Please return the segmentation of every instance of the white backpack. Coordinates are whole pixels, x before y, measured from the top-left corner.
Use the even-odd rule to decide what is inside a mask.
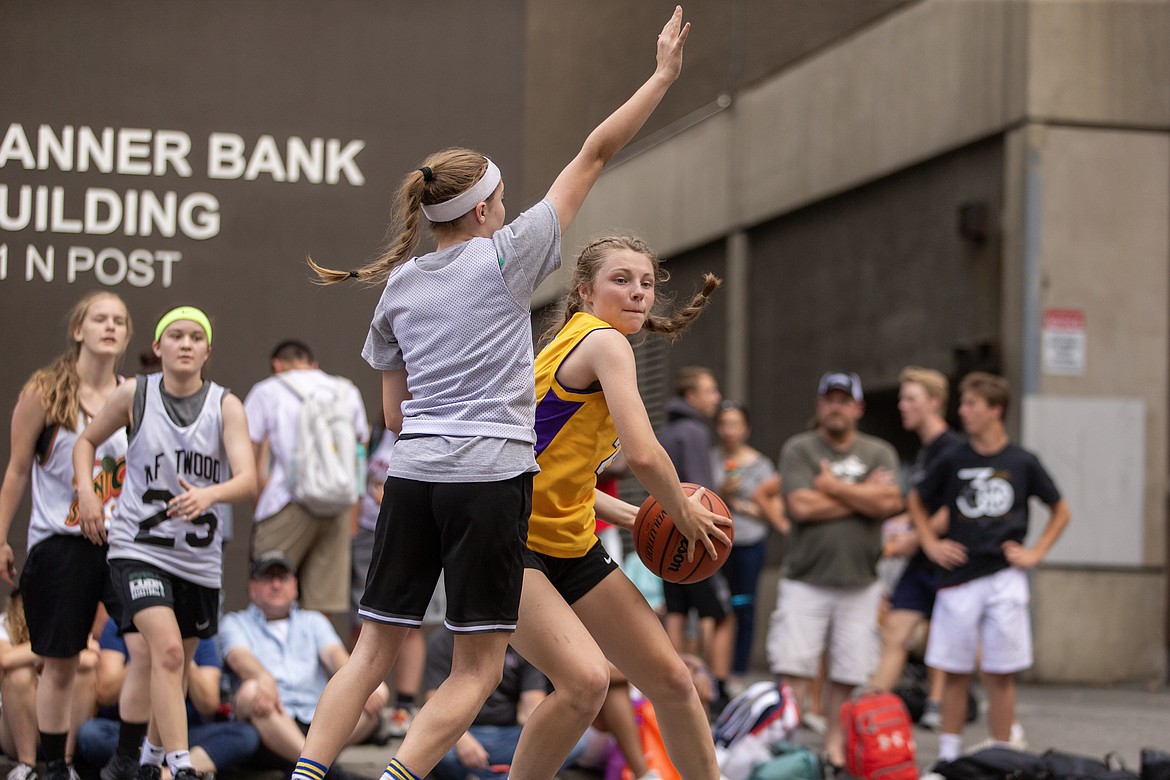
[[[793,692],[788,685],[768,680],[754,683],[730,702],[714,724],[713,732],[717,762],[722,776],[728,780],[746,780],[757,766],[773,757],[772,744],[792,739],[801,721]]]
[[[277,374],[279,378],[302,402],[298,417],[296,443],[286,474],[288,487],[293,500],[314,515],[324,517],[333,516],[352,506],[360,495],[358,452],[358,442],[354,427],[351,403],[352,383],[343,378],[333,377],[332,394],[327,391],[305,392],[284,374]]]

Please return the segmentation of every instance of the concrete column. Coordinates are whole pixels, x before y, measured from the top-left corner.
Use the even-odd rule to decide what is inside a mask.
[[[727,239],[727,260],[723,291],[727,299],[726,340],[727,368],[723,391],[725,397],[737,400],[751,407],[751,399],[747,398],[750,385],[749,327],[748,322],[750,271],[750,248],[746,231],[739,230],[730,234]]]

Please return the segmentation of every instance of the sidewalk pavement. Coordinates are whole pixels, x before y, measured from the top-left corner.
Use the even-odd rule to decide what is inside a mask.
[[[1039,753],[1051,748],[1099,757],[1114,751],[1134,772],[1139,768],[1141,747],[1152,747],[1170,752],[1170,688],[1160,687],[1152,690],[1139,686],[1088,687],[1021,684],[1018,691],[1017,717],[1025,731],[1028,751]],[[397,746],[396,741],[384,747],[359,746],[345,749],[339,763],[355,774],[372,780],[378,777]],[[919,766],[925,771],[937,760],[937,734],[916,726]],[[970,747],[988,737],[985,721],[982,716],[979,721],[968,725],[963,734],[964,748]],[[798,736],[800,741],[818,752],[822,743],[821,737],[802,729]],[[571,770],[562,776],[575,780],[597,777],[590,773]]]

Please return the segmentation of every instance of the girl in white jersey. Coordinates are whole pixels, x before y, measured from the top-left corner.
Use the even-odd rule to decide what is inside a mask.
[[[498,681],[506,647],[516,623],[523,572],[522,558],[534,470],[534,382],[529,309],[532,290],[559,265],[559,242],[606,162],[635,135],[679,74],[688,28],[678,7],[658,37],[656,72],[630,99],[591,133],[580,152],[563,170],[541,202],[505,226],[504,188],[498,168],[479,153],[457,148],[430,155],[399,187],[389,249],[376,261],[352,273],[314,268],[326,283],[352,278],[387,285],[376,310],[363,355],[383,376],[383,405],[388,428],[400,436],[390,468],[375,536],[375,551],[360,612],[365,621],[350,664],[333,677],[323,694],[293,778],[321,780],[355,725],[364,700],[389,670],[408,631],[420,625],[440,570],[445,570],[446,625],[456,633],[452,673],[419,712],[383,779],[414,780],[427,774],[463,734]],[[565,756],[551,756],[544,745],[519,750],[509,772],[512,778],[551,777]],[[436,236],[437,251],[411,259],[418,238],[420,211]],[[575,717],[583,729],[600,707],[605,689],[583,701]]]
[[[201,377],[211,351],[212,329],[205,313],[193,307],[180,307],[165,314],[156,327],[153,350],[161,359],[162,373],[136,377],[122,384],[75,444],[73,456],[78,475],[105,439],[122,426],[130,431],[123,494],[109,527],[111,576],[122,597],[121,631],[140,633],[148,649],[149,667],[131,667],[131,675],[144,675],[126,681],[121,706],[139,712],[146,704],[153,723],[151,738],[144,744],[140,777],[158,778],[163,754],[176,780],[196,779],[188,752],[184,676],[198,640],[216,634],[222,570],[222,519],[229,503],[254,498],[256,491],[255,467],[242,402],[226,389]],[[82,531],[95,543],[107,538],[96,494],[85,485],[78,490]],[[133,691],[149,691],[149,697],[134,696]]]
[[[72,770],[66,760],[66,736],[77,732],[70,722],[70,705],[81,651],[87,646],[99,599],[104,602],[111,613],[118,614],[116,595],[109,583],[105,545],[84,540],[78,524],[72,453],[73,442],[119,385],[115,367],[130,340],[131,320],[123,301],[111,292],[95,292],[86,296],[72,308],[68,321],[69,349],[53,364],[36,372],[23,388],[12,416],[10,457],[0,495],[0,575],[11,586],[15,578],[14,554],[7,540],[13,518],[26,486],[32,481],[32,509],[28,532],[28,555],[19,581],[26,601],[32,650],[45,661],[37,698],[37,722],[49,779],[68,780]],[[120,492],[125,468],[126,437],[124,431],[112,429],[103,447],[91,455],[79,472],[80,480],[95,496],[95,510],[100,518],[107,516]]]

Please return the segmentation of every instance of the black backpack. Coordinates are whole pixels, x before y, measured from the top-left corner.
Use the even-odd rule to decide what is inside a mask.
[[[1033,754],[1002,747],[990,747],[948,762],[941,762],[932,770],[950,780],[1052,780],[1051,774],[1042,758]]]

